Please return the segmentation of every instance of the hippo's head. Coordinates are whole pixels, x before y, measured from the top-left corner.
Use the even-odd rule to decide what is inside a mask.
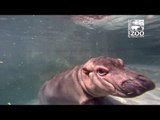
[[[131,70],[125,67],[122,59],[117,59],[105,57],[96,57],[98,58],[93,58],[89,60],[83,65],[82,69],[82,73],[85,79],[83,79],[83,87],[87,93],[91,95],[92,96],[96,97],[109,95],[113,95],[123,97],[135,97],[142,94],[147,91],[151,90],[155,88],[155,84],[148,78],[141,74]]]

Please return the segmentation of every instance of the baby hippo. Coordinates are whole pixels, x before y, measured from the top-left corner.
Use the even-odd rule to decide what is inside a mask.
[[[101,57],[92,58],[87,61],[87,62],[83,64],[64,71],[56,75],[52,78],[44,83],[41,88],[39,92],[39,100],[40,104],[47,105],[98,105],[107,104],[104,98],[109,95],[117,96],[125,98],[129,98],[138,96],[146,92],[155,88],[155,84],[148,78],[141,74],[131,70],[125,67],[122,59],[116,58],[118,59],[106,57],[101,56]]]

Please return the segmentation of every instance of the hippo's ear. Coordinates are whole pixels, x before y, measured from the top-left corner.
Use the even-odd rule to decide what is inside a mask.
[[[117,60],[123,67],[124,65],[124,63],[122,59],[118,58]]]

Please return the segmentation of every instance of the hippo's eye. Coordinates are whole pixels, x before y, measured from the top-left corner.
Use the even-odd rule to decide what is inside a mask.
[[[89,75],[90,71],[85,68],[83,68],[83,72],[87,75]]]
[[[103,76],[107,74],[108,74],[109,71],[105,69],[101,68],[99,68],[98,70],[97,68],[97,73],[101,76]]]

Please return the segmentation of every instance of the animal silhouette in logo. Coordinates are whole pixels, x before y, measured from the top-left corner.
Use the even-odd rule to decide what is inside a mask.
[[[142,31],[144,29],[139,25],[133,25],[135,26],[131,26],[130,29],[133,31]]]

